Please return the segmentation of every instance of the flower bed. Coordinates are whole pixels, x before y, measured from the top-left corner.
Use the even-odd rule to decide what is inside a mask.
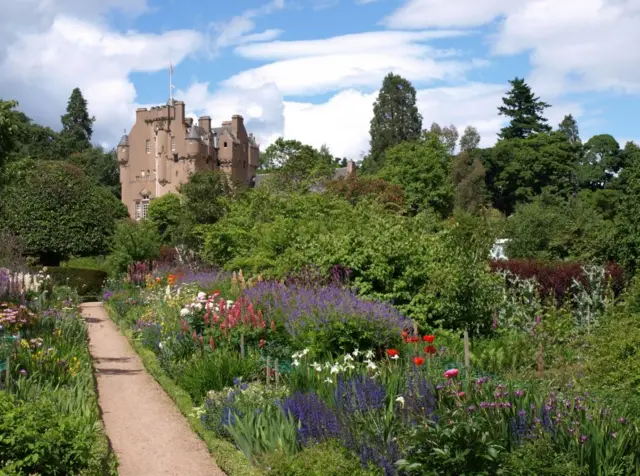
[[[77,296],[62,296],[55,291],[54,298],[38,305],[45,311],[38,312],[29,305],[19,305],[7,302],[0,303],[0,359],[5,367],[0,378],[2,382],[0,393],[0,472],[8,474],[77,474],[90,475],[117,474],[115,457],[111,452],[101,424],[90,355],[88,351],[86,326],[77,308]]]
[[[477,340],[469,369],[462,364],[466,355],[459,334],[442,330],[424,334],[414,334],[413,325],[389,304],[365,300],[340,285],[260,282],[249,285],[242,279],[219,277],[219,281],[185,280],[173,273],[146,280],[144,289],[131,287],[106,295],[116,320],[134,336],[137,345],[152,353],[165,376],[189,396],[203,433],[234,445],[255,468],[268,472],[273,468],[303,466],[308,474],[338,474],[336,469],[359,461],[359,470],[350,469],[348,474],[493,474],[514,471],[523,459],[534,458],[543,474],[597,474],[600,468],[640,471],[637,450],[640,444],[638,428],[618,408],[609,408],[584,391],[563,385],[552,392],[543,380],[508,377],[488,354],[500,339]],[[527,339],[525,349],[536,348],[539,339],[547,338],[555,320],[541,321],[532,335],[515,327],[499,330],[509,338]],[[538,359],[523,352],[522,378]],[[539,453],[559,455],[551,461],[534,455]],[[317,464],[317,451],[323,453],[324,468]]]

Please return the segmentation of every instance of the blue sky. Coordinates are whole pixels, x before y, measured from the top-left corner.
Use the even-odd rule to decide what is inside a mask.
[[[326,143],[335,155],[356,158],[367,152],[372,103],[384,75],[391,70],[410,79],[418,91],[418,104],[427,128],[433,121],[462,129],[471,124],[480,131],[483,145],[491,145],[503,123],[496,110],[510,78],[524,76],[540,97],[553,105],[546,115],[554,126],[568,112],[578,119],[583,140],[597,133],[610,133],[622,142],[640,138],[637,126],[640,107],[640,51],[630,45],[640,44],[640,0],[630,0],[440,0],[248,0],[233,2],[158,0],[22,0],[5,6],[0,26],[0,65],[5,74],[0,77],[0,97],[18,99],[23,110],[40,122],[57,128],[71,88],[80,86],[96,119],[94,140],[112,146],[124,129],[132,127],[135,108],[163,103],[168,97],[168,62],[175,63],[175,96],[185,101],[188,113],[195,117],[208,113],[217,123],[239,112],[264,147],[281,135],[318,146]]]

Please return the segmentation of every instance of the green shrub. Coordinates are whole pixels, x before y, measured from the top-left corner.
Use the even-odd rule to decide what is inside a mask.
[[[91,450],[95,437],[94,423],[72,415],[61,414],[51,402],[44,398],[29,402],[19,402],[5,392],[0,391],[0,470],[10,474],[31,474],[62,475],[77,474],[88,465],[91,455]]]
[[[234,379],[239,378],[250,380],[257,375],[261,367],[258,354],[248,353],[243,360],[239,352],[221,348],[212,352],[196,353],[181,370],[180,374],[176,376],[178,385],[189,393],[196,403],[200,404],[209,390],[221,390],[226,387],[232,386]]]
[[[137,262],[148,262],[159,257],[161,244],[160,236],[155,226],[152,222],[145,220],[138,222],[130,220],[125,220],[118,223],[116,227],[113,242],[112,252],[108,258],[109,266],[114,270],[121,273],[126,271],[129,266]]]
[[[506,456],[503,471],[507,474],[516,476],[581,476],[589,474],[587,467],[581,467],[567,455],[556,452],[551,442],[549,437],[534,440],[530,443],[525,444]]]
[[[363,469],[359,460],[356,456],[348,452],[337,442],[330,441],[306,448],[302,451],[292,456],[288,456],[282,452],[276,452],[265,455],[261,462],[269,474],[280,476],[374,476],[382,474],[379,469]]]
[[[67,286],[76,290],[81,297],[92,297],[96,298],[101,296],[103,287],[107,278],[107,272],[97,269],[76,268],[70,267],[48,267],[46,273],[51,277],[52,281],[55,286]]]

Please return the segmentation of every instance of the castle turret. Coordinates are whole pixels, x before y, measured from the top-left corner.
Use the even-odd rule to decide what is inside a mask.
[[[167,171],[167,148],[168,134],[165,129],[158,129],[156,137],[156,160],[157,180],[162,185],[168,184]]]
[[[125,133],[122,137],[117,147],[117,159],[120,165],[127,165],[129,161],[129,148],[128,135]]]
[[[189,131],[187,138],[187,143],[186,147],[187,151],[188,158],[195,158],[201,154],[201,139],[195,126],[192,126]]]

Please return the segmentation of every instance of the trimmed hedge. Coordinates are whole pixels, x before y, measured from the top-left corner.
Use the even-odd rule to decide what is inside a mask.
[[[67,267],[48,267],[46,272],[51,278],[54,285],[65,286],[69,286],[75,289],[81,297],[101,297],[103,288],[108,276],[107,272],[102,270]],[[37,272],[41,269],[33,269]]]
[[[130,329],[120,325],[118,314],[112,307],[105,303],[104,306],[113,322],[118,326],[120,330],[140,357],[146,369],[154,378],[176,404],[189,423],[191,427],[205,442],[217,465],[229,476],[260,476],[264,474],[261,470],[249,464],[244,455],[229,442],[218,438],[213,431],[206,430],[199,418],[195,415],[193,402],[189,394],[175,383],[165,372],[161,367],[155,354],[135,339]]]

